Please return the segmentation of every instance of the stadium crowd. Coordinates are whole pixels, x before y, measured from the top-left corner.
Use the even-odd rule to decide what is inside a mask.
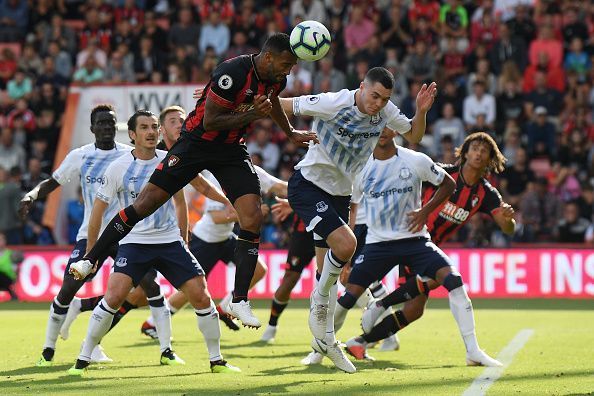
[[[271,32],[288,31],[301,20],[314,19],[326,24],[332,36],[332,52],[319,62],[299,64],[292,70],[284,96],[291,96],[357,88],[369,67],[384,66],[393,72],[398,82],[391,99],[409,118],[414,114],[415,96],[424,81],[438,81],[439,93],[428,117],[427,135],[415,148],[446,164],[455,162],[455,149],[471,131],[486,131],[495,138],[508,160],[504,173],[489,177],[517,212],[518,230],[511,241],[478,215],[454,240],[469,246],[504,246],[512,242],[594,242],[593,210],[594,200],[594,71],[594,2],[571,0],[443,0],[233,0],[0,0],[0,203],[0,229],[9,244],[53,244],[52,231],[42,225],[43,202],[39,201],[24,224],[18,219],[17,208],[22,195],[51,174],[68,88],[71,84],[176,83],[204,84],[217,63],[237,55],[256,52]],[[303,152],[288,141],[270,119],[255,123],[247,144],[255,163],[286,181]],[[287,225],[278,224],[271,216],[262,232],[264,247],[285,247]],[[69,225],[75,231],[82,217],[83,204],[76,200],[68,203]]]

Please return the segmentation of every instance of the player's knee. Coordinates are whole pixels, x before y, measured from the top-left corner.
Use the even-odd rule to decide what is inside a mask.
[[[334,254],[340,259],[344,261],[347,261],[351,259],[356,249],[356,239],[353,234],[345,233],[340,237],[342,238],[337,238],[336,242],[332,244],[331,249]]]
[[[125,300],[127,295],[125,293],[113,292],[111,293],[107,293],[104,295],[104,299],[108,306],[112,308],[113,309],[118,309],[121,307]]]
[[[445,278],[443,282],[443,285],[449,292],[462,286],[463,286],[463,281],[461,275],[453,272],[448,274]]]

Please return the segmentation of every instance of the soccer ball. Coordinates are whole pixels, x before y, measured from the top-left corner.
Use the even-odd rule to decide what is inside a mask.
[[[290,35],[290,45],[295,55],[300,59],[306,61],[317,61],[324,57],[330,49],[331,40],[330,33],[324,25],[316,21],[310,20],[302,22],[295,26]]]

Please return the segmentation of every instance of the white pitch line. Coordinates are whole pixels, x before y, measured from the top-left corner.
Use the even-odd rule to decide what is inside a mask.
[[[465,391],[462,396],[472,396],[485,395],[487,391],[501,376],[505,370],[511,363],[514,357],[524,346],[532,336],[534,333],[534,329],[523,329],[517,333],[515,337],[504,347],[497,356],[497,359],[504,365],[501,367],[487,367],[473,382]]]

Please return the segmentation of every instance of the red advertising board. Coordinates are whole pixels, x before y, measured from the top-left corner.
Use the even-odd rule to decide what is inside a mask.
[[[464,278],[470,296],[484,298],[594,298],[594,251],[583,249],[445,249],[446,253],[450,256]],[[22,301],[50,301],[59,291],[63,273],[70,251],[40,250],[25,252],[25,260],[20,266],[16,291]],[[265,250],[260,252],[261,257],[268,267],[268,274],[255,288],[251,293],[251,298],[271,298],[283,277],[286,260],[286,250]],[[234,268],[220,264],[213,270],[208,280],[209,289],[214,298],[221,298],[233,285]],[[113,261],[108,259],[94,280],[86,284],[77,295],[82,297],[98,295],[104,292]],[[304,272],[302,277],[293,292],[293,298],[307,298],[312,290],[314,279],[311,265]],[[394,289],[397,279],[397,271],[392,271],[384,280],[389,290]],[[165,279],[158,279],[166,296],[172,293],[173,289]],[[446,297],[446,289],[440,288],[432,292],[432,297]],[[7,293],[0,292],[0,301],[8,298]]]

